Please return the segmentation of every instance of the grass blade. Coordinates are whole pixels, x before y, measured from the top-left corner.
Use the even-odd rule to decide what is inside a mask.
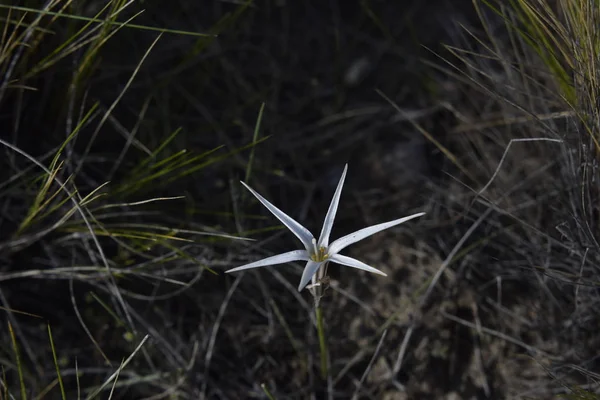
[[[62,399],[65,400],[67,399],[63,382],[58,361],[56,351],[52,334],[50,324],[48,324],[47,327],[50,344],[54,362],[56,369],[58,382],[60,387]]]
[[[18,375],[19,376],[21,399],[23,400],[27,400],[26,390],[23,373],[22,361],[21,359],[15,334],[13,330],[12,324],[8,321],[8,327],[12,342],[13,347],[13,351],[15,355]]]

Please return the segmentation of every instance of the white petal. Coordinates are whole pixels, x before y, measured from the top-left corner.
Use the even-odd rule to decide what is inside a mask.
[[[344,182],[347,171],[348,165],[346,164],[339,182],[330,205],[324,221],[318,244],[320,248],[321,247],[327,247],[329,244],[329,239],[336,214],[338,207],[341,194]]]
[[[332,255],[337,253],[348,246],[374,234],[402,223],[425,214],[426,213],[418,213],[416,214],[388,222],[375,225],[359,230],[336,240],[329,246],[328,253]]]
[[[289,229],[297,236],[304,245],[307,251],[311,251],[313,236],[308,230],[299,223],[279,209],[243,182],[241,182],[261,203]]]
[[[310,260],[309,260],[303,272],[300,283],[298,289],[298,291],[300,291],[310,282],[312,278],[316,273],[319,268],[323,263],[324,262],[317,262]]]
[[[237,271],[266,266],[286,263],[294,261],[306,261],[310,259],[307,251],[303,250],[296,250],[273,256],[251,263],[238,267],[226,271],[226,273],[236,272]]]
[[[386,276],[388,275],[356,259],[338,254],[335,254],[328,259],[333,262],[347,266],[378,274],[381,275]]]

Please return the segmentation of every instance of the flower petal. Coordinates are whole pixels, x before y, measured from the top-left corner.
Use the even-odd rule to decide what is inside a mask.
[[[311,251],[313,236],[306,228],[272,204],[245,183],[241,182],[261,203],[289,229],[297,236],[304,245],[307,251]]]
[[[237,272],[237,271],[266,266],[286,263],[294,261],[306,261],[310,259],[309,254],[304,250],[296,250],[273,256],[254,262],[238,267],[226,271],[226,273]]]
[[[388,275],[356,259],[338,254],[333,254],[329,259],[333,262],[347,266],[378,274],[381,275],[386,276]]]
[[[348,167],[348,165],[346,164],[339,182],[330,205],[323,224],[322,230],[320,234],[318,245],[320,247],[327,247],[329,244],[329,238],[337,211],[342,190]]]
[[[328,254],[332,255],[337,253],[348,246],[365,238],[381,231],[392,227],[398,225],[411,219],[419,217],[425,214],[423,212],[395,220],[367,227],[345,236],[334,241],[328,248]]]
[[[310,260],[309,260],[303,272],[300,283],[297,291],[301,291],[310,282],[312,278],[316,273],[318,269],[323,263],[324,262],[317,262]]]

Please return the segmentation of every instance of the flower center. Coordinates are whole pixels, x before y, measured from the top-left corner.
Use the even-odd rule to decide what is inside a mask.
[[[320,247],[311,255],[311,259],[316,262],[320,262],[325,261],[328,257],[327,250],[328,249],[324,247]]]
[[[329,250],[325,247],[318,247],[314,238],[312,241],[313,247],[313,251],[310,257],[313,261],[317,262],[321,262],[325,261],[328,257],[327,250]]]

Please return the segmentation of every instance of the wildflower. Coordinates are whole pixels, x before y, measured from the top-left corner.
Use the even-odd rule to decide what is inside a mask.
[[[335,192],[324,221],[318,242],[306,228],[272,204],[246,184],[241,182],[263,205],[289,229],[297,236],[304,246],[305,250],[296,250],[273,256],[225,271],[229,273],[254,268],[286,263],[294,261],[306,261],[307,263],[302,275],[298,288],[300,292],[312,279],[314,284],[316,272],[327,263],[332,262],[346,266],[386,276],[386,274],[356,259],[338,253],[346,247],[374,234],[425,214],[422,212],[398,219],[364,228],[329,243],[329,238],[338,206],[348,166],[346,165]]]

